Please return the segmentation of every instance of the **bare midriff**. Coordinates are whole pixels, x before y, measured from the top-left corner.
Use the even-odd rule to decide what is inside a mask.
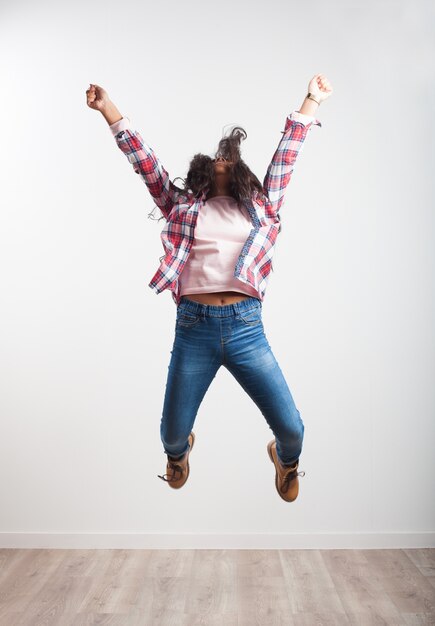
[[[205,293],[197,294],[185,294],[184,297],[191,300],[205,304],[214,305],[226,305],[241,301],[250,297],[246,294],[241,293],[236,291],[226,291],[222,292]]]

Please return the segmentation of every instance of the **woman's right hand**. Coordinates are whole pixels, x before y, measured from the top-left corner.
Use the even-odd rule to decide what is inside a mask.
[[[101,86],[94,84],[90,84],[90,87],[86,91],[87,100],[87,104],[90,108],[95,110],[102,111],[109,104],[110,100],[108,94]]]

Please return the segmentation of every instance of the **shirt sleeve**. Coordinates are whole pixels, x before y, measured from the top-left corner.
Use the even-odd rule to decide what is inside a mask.
[[[298,156],[302,151],[306,137],[314,125],[321,126],[321,122],[313,116],[305,115],[295,110],[286,116],[284,128],[281,132],[282,136],[270,163],[265,177],[263,183],[263,191],[271,204],[273,212],[278,215],[283,202],[286,189],[292,177],[293,172]]]
[[[132,166],[135,173],[141,176],[156,204],[159,208],[163,216],[169,221],[169,216],[180,194],[183,190],[174,184],[171,180],[167,171],[163,166],[158,157],[150,145],[144,141],[139,132],[130,126],[130,118],[123,118],[109,126],[114,136],[114,138],[119,148],[125,155]]]
[[[122,119],[110,125],[109,127],[111,131],[114,136],[119,132],[128,128],[130,128],[130,119],[127,117],[123,117]]]
[[[321,126],[320,122],[314,116],[310,116],[306,114],[303,114],[298,111],[295,110],[290,113],[288,117],[293,120],[296,121],[302,122],[303,124],[307,124],[310,122],[316,122],[318,126],[319,125]]]

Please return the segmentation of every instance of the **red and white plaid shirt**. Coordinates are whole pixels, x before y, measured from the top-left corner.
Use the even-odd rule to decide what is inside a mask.
[[[158,294],[167,289],[171,291],[174,302],[178,305],[181,299],[178,279],[188,258],[194,239],[194,233],[198,214],[205,201],[208,189],[199,197],[185,192],[171,181],[169,175],[150,146],[144,142],[139,132],[130,128],[130,119],[125,117],[110,126],[118,146],[127,157],[135,172],[140,175],[167,222],[160,235],[165,253],[157,270],[148,285]],[[307,134],[313,124],[321,126],[321,122],[314,117],[293,110],[287,117],[280,141],[269,165],[263,183],[263,194],[255,190],[252,197],[242,200],[252,220],[252,229],[242,249],[234,269],[234,277],[254,287],[260,300],[263,301],[272,267],[272,258],[277,237],[281,229],[279,212],[284,199],[285,191],[292,175],[297,157],[301,152]]]

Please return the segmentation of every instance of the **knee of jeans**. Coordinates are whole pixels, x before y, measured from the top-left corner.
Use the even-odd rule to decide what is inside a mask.
[[[304,432],[305,428],[303,422],[300,422],[298,426],[298,427],[293,430],[291,435],[292,439],[299,440],[297,441],[302,441],[302,440],[304,436]]]
[[[303,441],[302,440],[304,436],[304,427],[305,426],[301,425],[300,429],[296,431],[295,436],[299,441]]]
[[[305,427],[299,411],[297,409],[297,416],[298,420],[299,428],[301,432],[301,435],[303,435]]]

